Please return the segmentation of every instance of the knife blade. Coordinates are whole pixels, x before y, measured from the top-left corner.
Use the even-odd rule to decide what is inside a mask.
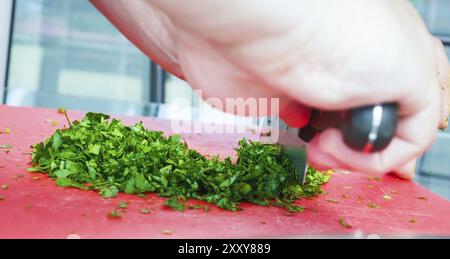
[[[279,123],[279,132],[278,143],[281,147],[283,151],[287,156],[292,163],[297,172],[299,181],[304,185],[308,168],[306,148],[306,142],[302,140],[299,136],[300,130],[299,128],[294,128],[288,127],[284,121],[280,120]]]
[[[306,147],[308,142],[313,139],[316,134],[328,128],[336,128],[341,130],[344,141],[348,147],[359,152],[370,153],[382,151],[388,146],[394,136],[397,127],[398,111],[397,104],[393,103],[368,106],[336,112],[313,110],[311,115],[309,124],[303,128],[299,129],[289,127],[281,120],[279,120],[279,126],[278,141],[283,151],[287,156],[295,167],[298,174],[298,178],[302,185],[305,183],[308,168]]]

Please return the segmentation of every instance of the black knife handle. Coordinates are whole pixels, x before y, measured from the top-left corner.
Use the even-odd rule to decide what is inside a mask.
[[[308,142],[313,138],[315,134],[328,128],[337,128],[341,130],[345,142],[347,146],[357,151],[366,152],[377,152],[382,150],[387,147],[393,138],[397,127],[398,113],[398,106],[394,103],[389,103],[380,105],[366,106],[340,112],[328,112],[313,110],[308,126],[300,130],[299,137]]]

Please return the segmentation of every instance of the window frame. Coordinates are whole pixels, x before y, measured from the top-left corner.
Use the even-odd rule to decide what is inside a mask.
[[[9,82],[8,78],[11,60],[11,48],[13,43],[12,39],[14,32],[16,8],[17,0],[0,0],[0,104],[8,105],[8,90]],[[148,76],[146,80],[147,87],[144,91],[144,103],[147,102],[155,104],[161,104],[165,103],[165,88],[167,80],[167,73],[158,65],[148,58],[148,63],[150,64],[150,68],[148,71]]]
[[[13,16],[14,12],[15,0],[2,0],[0,3],[0,99],[2,104],[5,104],[5,93],[7,86],[9,61],[11,44],[11,34],[13,23]]]

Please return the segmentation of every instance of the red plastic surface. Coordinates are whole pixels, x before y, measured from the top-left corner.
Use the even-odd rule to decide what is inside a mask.
[[[101,198],[98,193],[57,187],[52,180],[41,174],[33,174],[26,171],[30,162],[30,145],[42,141],[53,133],[57,127],[64,127],[66,123],[64,117],[55,110],[30,108],[17,108],[0,106],[0,131],[4,131],[5,127],[11,128],[11,134],[0,134],[0,144],[10,144],[14,147],[7,154],[5,149],[0,149],[0,185],[7,184],[9,189],[0,189],[0,194],[4,199],[0,201],[0,238],[64,238],[68,237],[95,238],[248,238],[304,236],[331,234],[342,235],[352,234],[357,236],[370,234],[387,235],[450,235],[450,202],[436,195],[412,182],[401,180],[393,176],[385,176],[378,182],[360,173],[335,173],[325,188],[327,193],[318,198],[298,201],[298,204],[306,207],[305,213],[289,215],[283,209],[275,207],[266,208],[250,204],[242,204],[243,211],[235,212],[225,211],[211,205],[209,213],[202,210],[173,211],[163,206],[163,199],[151,194],[145,199],[137,196],[121,194],[116,198],[108,199]],[[190,134],[184,136],[189,146],[205,154],[219,154],[223,156],[234,156],[234,149],[238,140],[245,135],[202,135]],[[121,118],[128,124],[142,119],[147,128],[171,133],[170,122],[152,118]],[[116,207],[120,200],[129,202],[128,209],[121,219],[110,219],[106,215]],[[340,217],[353,226],[350,230],[339,224]],[[83,114],[79,112],[68,112],[72,119],[79,119]],[[146,215],[138,212],[142,209],[151,209],[152,213]],[[47,119],[57,120],[60,124],[54,127]],[[254,134],[248,133],[247,137],[256,138]],[[204,204],[198,201],[191,201],[192,204]],[[14,180],[20,174],[25,175]],[[32,178],[39,176],[38,180]]]

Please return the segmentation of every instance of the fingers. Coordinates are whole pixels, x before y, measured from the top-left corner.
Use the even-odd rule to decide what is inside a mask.
[[[347,147],[343,140],[341,132],[336,129],[328,129],[315,137],[308,147],[308,160],[314,165],[320,163],[322,159],[328,164],[337,168],[373,174],[381,174],[391,172],[400,167],[399,173],[406,178],[412,178],[412,161],[418,157],[432,142],[434,138],[439,119],[440,99],[439,92],[436,86],[431,86],[429,90],[430,92],[430,99],[427,103],[426,107],[410,117],[400,119],[396,135],[388,147],[381,152],[371,154],[367,154],[353,150]]]
[[[176,45],[173,34],[174,28],[173,24],[167,19],[166,15],[156,8],[148,1],[129,1],[119,0],[115,1],[105,0],[91,0],[92,4],[112,22],[126,37],[154,61],[164,68],[165,70],[182,79],[184,79],[183,71],[178,63],[176,51]]]
[[[308,159],[309,165],[318,170],[322,171],[336,169],[347,170],[351,170],[350,167],[345,165],[346,164],[341,163],[332,157],[319,150],[316,145],[308,145]],[[414,179],[416,169],[416,165],[417,159],[414,159],[399,168],[394,170],[394,174],[400,178],[407,180],[411,180]],[[377,173],[368,173],[374,176],[380,175]],[[314,141],[318,142],[316,138]]]
[[[317,145],[312,144],[313,142],[317,142],[319,138],[314,138],[307,148],[308,164],[314,168],[323,171],[335,169],[344,169],[342,163],[339,162],[335,159],[329,155],[328,155],[323,152],[321,152]]]
[[[407,163],[403,166],[399,168],[394,171],[395,175],[403,179],[410,180],[411,180],[414,178],[416,169],[416,165],[417,159],[414,159]]]
[[[343,141],[341,133],[335,129],[329,129],[318,136],[318,141],[311,144],[316,144],[318,149],[323,153],[335,159],[340,164],[339,169],[346,168],[355,171],[372,174],[381,174],[386,173],[396,168],[401,166],[401,164],[409,160],[413,149],[414,155],[418,152],[418,148],[407,142],[399,139],[394,139],[387,149],[380,153],[372,154],[367,154],[349,149]]]
[[[437,61],[438,59],[438,67],[439,71],[438,73],[439,81],[441,96],[441,105],[439,127],[440,129],[444,129],[448,127],[448,118],[450,110],[449,104],[450,94],[450,65],[446,54],[445,49],[442,43],[439,39],[435,38]],[[397,169],[393,172],[399,177],[403,179],[412,180],[415,175],[417,159],[414,159]]]
[[[309,165],[318,170],[324,171],[333,169],[350,170],[349,167],[341,163],[332,157],[320,151],[317,147],[317,145],[308,145],[308,159]],[[407,180],[411,180],[415,177],[416,165],[417,159],[414,159],[399,168],[394,170],[394,174],[403,179]],[[379,174],[375,173],[369,173],[369,175],[373,175],[375,176]],[[313,142],[318,140],[316,138]]]
[[[441,95],[441,100],[442,104],[440,113],[441,115],[439,127],[441,129],[445,129],[448,125],[448,118],[450,109],[449,105],[450,91],[450,65],[446,54],[445,49],[442,43],[439,39],[435,39],[436,49],[436,53],[438,61],[438,65],[439,73],[438,71],[439,80]]]

